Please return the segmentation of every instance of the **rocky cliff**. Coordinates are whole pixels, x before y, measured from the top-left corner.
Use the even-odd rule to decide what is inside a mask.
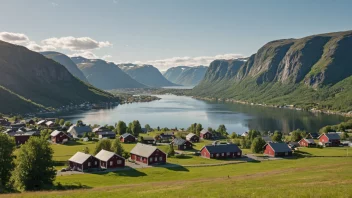
[[[176,66],[178,67],[174,67],[170,68],[163,74],[166,79],[173,83],[186,86],[193,86],[198,85],[201,80],[203,79],[205,74],[208,67],[202,66],[191,67],[185,66]]]

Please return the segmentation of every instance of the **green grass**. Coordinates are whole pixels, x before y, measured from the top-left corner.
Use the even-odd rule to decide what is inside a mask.
[[[346,147],[328,147],[320,149],[318,148],[312,148],[300,147],[298,151],[301,152],[306,153],[306,155],[317,156],[347,156],[348,153],[350,157],[351,155],[352,157],[352,148]]]

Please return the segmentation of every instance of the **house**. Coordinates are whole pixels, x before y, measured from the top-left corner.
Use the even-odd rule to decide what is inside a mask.
[[[173,137],[174,139],[175,137],[173,132],[164,132],[166,133],[162,133],[159,135],[160,139],[158,139],[162,142],[168,142],[172,141]]]
[[[9,119],[1,118],[0,121],[0,126],[9,126],[11,123],[7,120]]]
[[[64,132],[56,130],[52,132],[51,135],[51,141],[54,143],[61,144],[67,142],[69,139],[68,134],[67,136]]]
[[[124,167],[125,165],[125,160],[124,158],[120,156],[115,153],[102,149],[95,157],[96,158],[100,161],[100,168],[107,169],[113,168]]]
[[[141,137],[141,143],[146,144],[154,144],[155,143],[155,139],[153,137],[145,136],[146,137]]]
[[[269,136],[263,136],[262,138],[266,143],[273,142],[271,137]]]
[[[34,125],[37,123],[32,119],[26,119],[25,122],[26,123],[30,125]]]
[[[102,132],[97,132],[96,134],[98,135],[99,139],[105,138],[114,139],[116,138],[116,133],[112,131],[106,131]]]
[[[205,129],[203,129],[200,133],[200,138],[205,139],[212,139],[213,137],[212,133],[209,131]]]
[[[250,134],[247,132],[245,132],[241,134],[242,137],[246,137]]]
[[[45,122],[45,125],[50,128],[53,127],[54,127],[55,123],[52,121],[49,121]]]
[[[189,133],[186,137],[186,141],[187,140],[194,143],[197,142],[199,142],[199,137],[197,135],[193,133]]]
[[[242,155],[242,150],[235,144],[214,144],[210,145],[207,145],[203,147],[200,151],[202,157],[210,159],[216,159],[235,158],[240,158]]]
[[[293,150],[298,147],[300,147],[300,144],[297,142],[289,142],[287,143],[290,149]]]
[[[120,142],[127,143],[135,143],[136,141],[135,135],[134,137],[133,135],[129,133],[125,133],[121,135],[120,138]]]
[[[101,132],[110,131],[107,127],[103,126],[95,128],[91,131],[95,133]]]
[[[157,147],[139,143],[137,143],[137,145],[132,149],[130,153],[131,155],[131,159],[135,161],[143,163],[148,165],[155,164],[165,164],[166,162],[166,153],[165,153],[159,149]]]
[[[341,145],[340,144],[340,136],[336,133],[325,133],[321,135],[320,135],[318,139],[320,140],[318,141],[322,143],[322,145],[328,146],[332,146],[332,147]]]
[[[317,144],[315,143],[314,139],[310,139],[304,138],[302,139],[298,142],[301,147],[316,147]]]
[[[71,126],[67,132],[71,134],[73,136],[71,137],[77,138],[81,137],[86,133],[92,132],[92,130],[89,126],[83,125],[76,126],[74,125],[72,126]]]
[[[312,139],[318,139],[319,135],[318,133],[309,133],[307,136],[307,138]]]
[[[18,130],[19,128],[26,127],[26,124],[22,123],[14,123],[16,124],[11,124],[10,127],[11,129]]]
[[[176,147],[177,147],[177,150],[189,150],[193,149],[193,145],[190,141],[180,138],[176,138],[169,144],[171,144]]]
[[[267,143],[264,147],[264,154],[274,157],[281,157],[292,156],[292,151],[286,143]]]
[[[18,133],[14,134],[15,141],[16,145],[20,145],[24,144],[28,141],[30,137],[34,136],[38,136],[40,135],[39,132],[35,131],[30,131],[32,132]]]
[[[41,120],[36,123],[38,126],[46,126],[46,124],[47,120]]]
[[[78,152],[68,160],[70,169],[73,170],[82,172],[91,170],[92,169],[96,169],[100,167],[99,162],[99,160],[95,157],[89,154],[86,154],[82,152]]]

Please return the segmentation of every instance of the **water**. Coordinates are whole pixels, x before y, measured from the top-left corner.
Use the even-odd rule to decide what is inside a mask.
[[[66,120],[69,120],[74,123],[78,120],[83,120],[86,124],[113,125],[121,120],[127,123],[138,119],[143,127],[147,123],[153,128],[160,127],[177,128],[187,128],[193,123],[201,123],[204,127],[211,127],[216,129],[220,124],[224,124],[230,133],[235,132],[240,134],[251,129],[256,129],[262,131],[273,131],[278,130],[287,133],[298,128],[303,129],[309,132],[316,132],[323,126],[339,123],[348,119],[337,115],[315,114],[310,112],[255,106],[240,104],[235,104],[211,102],[198,100],[189,97],[168,95],[160,95],[161,100],[147,103],[136,103],[120,105],[112,109],[96,110],[64,116]]]

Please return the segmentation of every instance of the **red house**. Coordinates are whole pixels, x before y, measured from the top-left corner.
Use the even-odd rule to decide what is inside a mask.
[[[205,129],[203,129],[200,133],[200,137],[203,139],[212,139],[213,137],[212,133]]]
[[[233,144],[214,144],[212,145],[208,145],[203,147],[200,151],[202,157],[210,159],[216,159],[235,158],[240,158],[242,155],[242,151],[237,145]]]
[[[199,137],[197,135],[193,133],[189,133],[186,137],[186,141],[187,140],[194,143],[197,142],[199,142]]]
[[[193,145],[190,141],[180,138],[176,138],[169,144],[171,144],[176,147],[177,147],[177,150],[189,150],[193,149]]]
[[[325,133],[321,135],[320,134],[319,138],[318,138],[321,143],[325,145],[334,146],[339,146],[340,144],[340,138],[339,134],[335,133]]]
[[[270,143],[272,142],[268,143],[264,146],[264,154],[274,157],[281,157],[292,156],[292,151],[288,146],[286,143]]]
[[[99,161],[100,159],[100,167],[104,169],[114,168],[123,167],[125,166],[125,160],[124,158],[120,156],[115,153],[109,151],[103,150],[102,150],[95,156]]]
[[[124,133],[124,134],[120,136],[120,142],[127,143],[135,143],[136,141],[136,139],[132,134],[128,133]]]
[[[78,152],[68,160],[69,162],[69,167],[73,170],[82,172],[87,171],[94,169],[96,169],[100,167],[99,162],[99,160],[95,157],[89,154],[81,153],[83,152]]]
[[[315,143],[314,139],[308,139],[304,138],[302,139],[298,142],[301,147],[316,147],[316,143]]]
[[[61,131],[56,130],[52,132],[51,135],[51,140],[54,144],[55,143],[59,144],[67,142],[69,139],[69,138],[65,133]]]
[[[30,137],[35,136],[39,136],[38,132],[34,131],[30,132],[20,133],[16,133],[14,136],[16,145],[20,145],[24,144],[28,141]]]
[[[131,156],[131,159],[135,161],[143,163],[148,165],[157,164],[165,164],[166,162],[167,154],[162,151],[156,147],[144,144],[138,143],[137,144],[130,152]]]

